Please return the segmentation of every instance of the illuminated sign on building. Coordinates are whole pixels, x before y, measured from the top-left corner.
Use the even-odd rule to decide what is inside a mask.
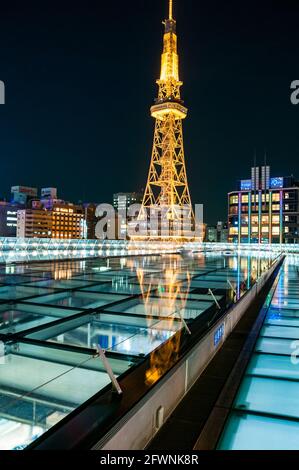
[[[249,180],[241,180],[241,186],[240,184],[241,188],[239,188],[243,191],[250,191],[252,188],[252,182],[249,178]]]
[[[34,197],[37,196],[37,188],[34,188],[22,186],[14,186],[12,187],[11,188],[11,193],[23,193]]]
[[[57,189],[55,188],[49,187],[51,188],[42,188],[41,191],[41,197],[44,198],[48,198],[57,199]]]
[[[225,328],[224,325],[225,324],[221,324],[219,328],[218,328],[214,334],[214,346],[216,347],[220,342],[224,335]]]
[[[270,179],[270,185],[271,189],[279,188],[283,188],[284,184],[284,178],[282,177],[275,177]]]

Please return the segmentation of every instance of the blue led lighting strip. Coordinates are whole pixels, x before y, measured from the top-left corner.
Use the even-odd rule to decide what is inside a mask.
[[[238,242],[240,245],[241,239],[241,201],[242,193],[239,192],[238,197]]]
[[[249,290],[251,286],[251,257],[252,256],[248,255],[247,260],[247,289]]]
[[[259,230],[258,235],[259,245],[261,242],[261,219],[262,199],[262,195],[261,191],[259,191],[258,196],[258,232]]]
[[[251,213],[252,199],[252,195],[250,191],[248,194],[248,243],[251,243]]]
[[[280,244],[284,243],[283,242],[283,191],[280,191]]]
[[[269,194],[269,244],[272,244],[272,191],[270,191]]]

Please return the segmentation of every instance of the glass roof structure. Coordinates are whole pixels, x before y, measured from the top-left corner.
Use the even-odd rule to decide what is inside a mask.
[[[23,449],[56,425],[92,397],[111,387],[111,381],[97,350],[99,346],[104,350],[108,362],[116,378],[120,378],[169,341],[175,338],[179,349],[182,335],[186,334],[186,324],[206,328],[210,321],[223,313],[247,291],[273,262],[274,256],[227,256],[202,254],[192,256],[174,255],[79,259],[60,261],[37,262],[0,265],[0,449]]]
[[[218,449],[237,450],[299,450],[299,444],[299,291],[299,257],[289,256],[286,260],[281,270],[279,279],[254,351],[233,405],[233,409],[228,419],[218,445]]]
[[[29,238],[13,237],[0,237],[0,263],[23,262],[52,260],[92,258],[99,257],[119,256],[147,254],[174,253],[177,249],[176,244],[168,243],[148,243],[135,241],[119,240],[66,239]]]
[[[106,257],[136,255],[158,255],[162,253],[173,253],[178,251],[178,244],[168,242],[164,243],[138,241],[114,240],[61,239],[0,237],[0,263],[25,262],[36,262],[56,259],[56,260]],[[254,252],[258,257],[262,252],[266,256],[270,253],[279,255],[281,253],[299,253],[299,244],[243,244],[240,246],[229,243],[196,243],[183,243],[179,248],[196,252],[201,251],[216,251],[225,253],[246,252],[250,255]]]

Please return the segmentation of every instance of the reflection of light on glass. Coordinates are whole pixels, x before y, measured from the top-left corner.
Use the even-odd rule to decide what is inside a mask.
[[[136,271],[142,295],[143,302],[147,319],[151,328],[156,330],[151,332],[153,341],[158,336],[161,342],[167,340],[162,346],[151,353],[150,360],[150,367],[146,372],[145,379],[147,384],[155,383],[177,360],[180,347],[181,335],[181,329],[175,334],[168,330],[176,330],[175,323],[180,321],[180,315],[185,307],[187,298],[185,293],[189,291],[190,281],[190,277],[189,272],[183,271],[181,266],[180,257],[173,255],[164,259],[163,266],[163,272],[157,285],[155,285],[155,300],[150,297],[152,286],[152,282],[150,279],[147,291],[144,288],[144,271],[140,268]],[[181,283],[178,278],[183,272],[186,276],[188,287],[184,286],[184,292],[181,291]],[[167,323],[167,331],[163,331],[163,326],[166,319]],[[154,316],[158,317],[160,320],[153,324]]]
[[[37,439],[46,430],[39,426],[35,426],[23,423],[19,423],[15,421],[6,419],[0,419],[0,450],[19,450],[23,449],[29,445],[33,441]]]
[[[58,268],[54,271],[54,275],[53,276],[55,280],[71,279],[72,275],[72,270],[70,269],[60,269]]]
[[[240,297],[241,289],[241,260],[240,256],[238,256],[237,263],[237,301]]]
[[[247,289],[249,290],[251,286],[251,258],[249,255],[247,258]]]

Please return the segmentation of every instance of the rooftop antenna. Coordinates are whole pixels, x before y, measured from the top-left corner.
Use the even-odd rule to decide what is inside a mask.
[[[264,154],[264,165],[267,166],[267,150],[265,147]]]
[[[172,20],[173,18],[173,0],[169,0],[169,20]]]
[[[265,196],[266,194],[267,193],[267,189],[269,189],[267,178],[267,150],[268,149],[264,148],[264,167],[265,183],[264,181],[265,186],[264,190],[265,190]],[[267,206],[266,201],[266,195],[265,197],[264,202],[264,209],[265,211]]]
[[[254,163],[254,168],[256,168],[257,160],[257,155],[256,148],[254,148],[254,159],[253,157]]]
[[[256,196],[257,184],[256,171],[257,159],[257,155],[256,148],[254,148],[254,158],[253,156],[254,165],[253,182],[254,186],[253,191],[254,189],[254,205],[255,211],[257,206]]]

